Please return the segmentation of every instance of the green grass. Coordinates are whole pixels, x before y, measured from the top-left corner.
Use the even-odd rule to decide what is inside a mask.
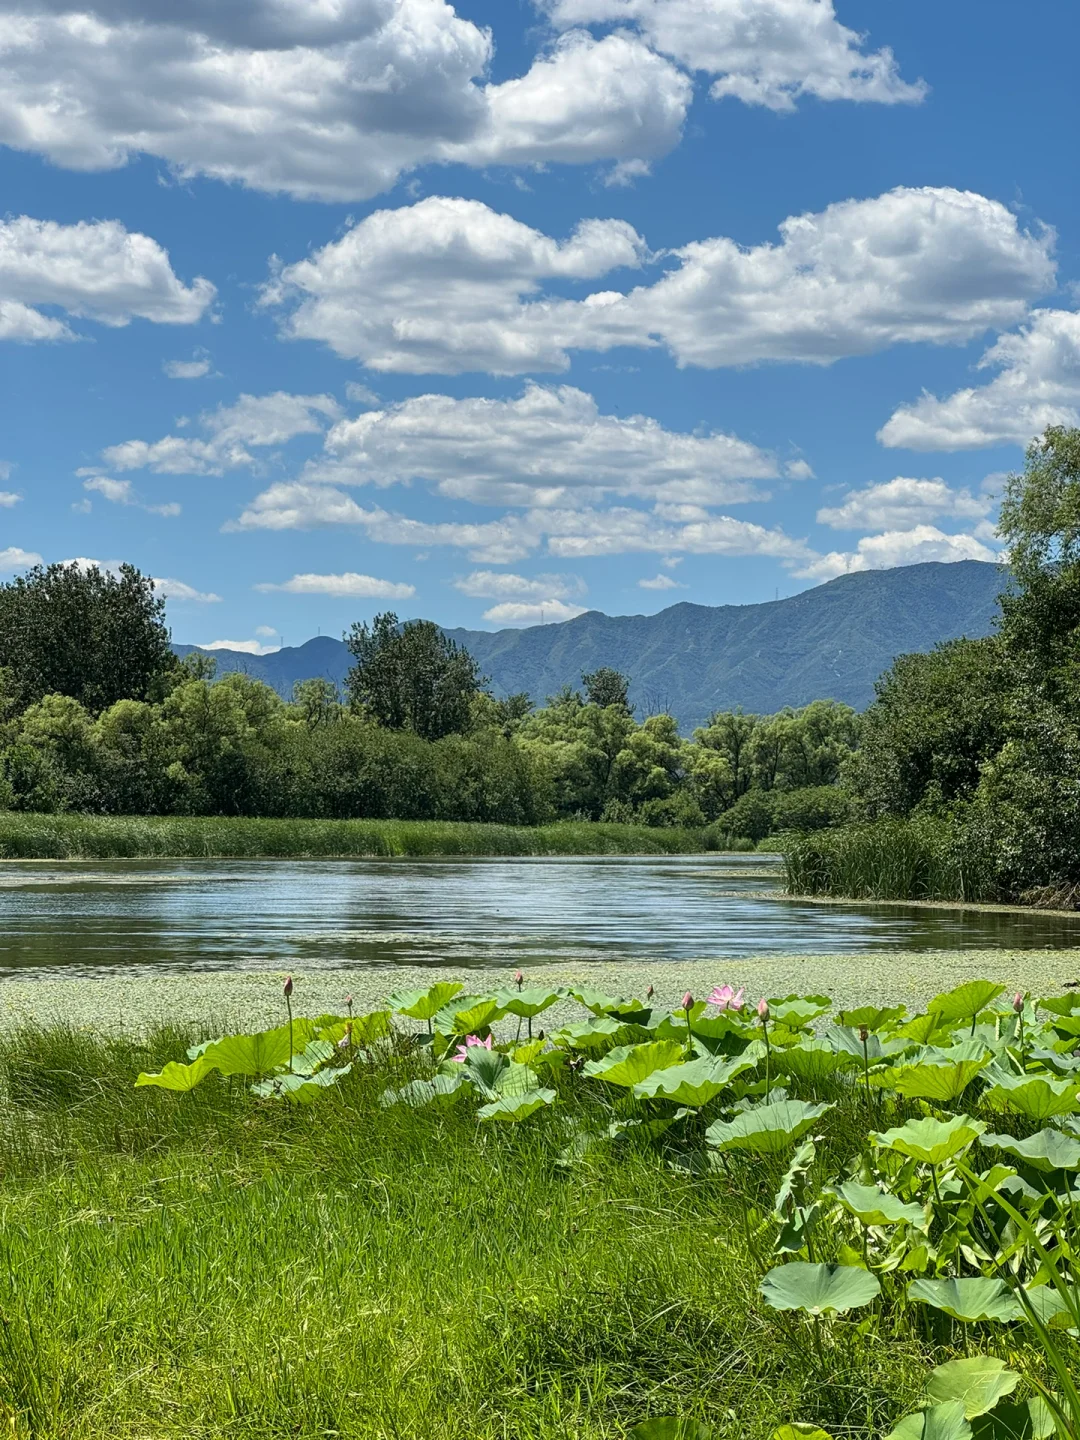
[[[621,1440],[630,1424],[651,1415],[696,1415],[733,1440],[766,1440],[784,1420],[814,1420],[845,1440],[883,1434],[916,1403],[932,1356],[913,1330],[889,1327],[863,1341],[855,1323],[837,1322],[818,1360],[810,1325],[765,1309],[756,1290],[765,1262],[749,1253],[743,1227],[748,1203],[769,1206],[787,1157],[731,1159],[729,1171],[696,1178],[670,1170],[656,1152],[627,1143],[577,1165],[561,1166],[565,1117],[553,1112],[505,1132],[479,1126],[463,1112],[440,1116],[377,1104],[383,1086],[407,1079],[415,1062],[405,1053],[327,1093],[316,1110],[258,1104],[239,1082],[214,1078],[184,1097],[131,1087],[134,1074],[179,1055],[192,1036],[161,1030],[143,1044],[61,1029],[25,1030],[0,1039],[0,1072],[8,1095],[0,1119],[0,1433],[37,1440],[286,1440]],[[854,1101],[829,1117],[829,1144],[843,1155],[866,1124]]]
[[[3,811],[0,815],[0,859],[94,859],[150,857],[219,857],[223,858],[364,856],[666,854],[754,848],[748,841],[742,846],[708,829],[692,830],[570,821],[536,828],[460,822],[370,820],[268,819],[241,817],[113,817],[74,814],[44,815]]]
[[[882,900],[960,900],[974,902],[1000,900],[991,867],[967,834],[946,822],[928,818],[915,820],[885,819],[871,823],[818,831],[811,834],[778,837],[773,843],[784,855],[787,890],[792,894]]]

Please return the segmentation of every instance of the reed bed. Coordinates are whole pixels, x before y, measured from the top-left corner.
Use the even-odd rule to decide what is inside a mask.
[[[883,819],[872,823],[779,838],[772,842],[784,858],[787,891],[792,894],[880,900],[993,902],[1001,898],[986,856],[964,831],[946,821]]]

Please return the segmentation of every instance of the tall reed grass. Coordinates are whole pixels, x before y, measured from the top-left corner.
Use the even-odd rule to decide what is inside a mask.
[[[46,815],[0,812],[0,859],[94,859],[151,857],[240,858],[277,857],[511,856],[637,854],[678,854],[754,847],[748,842],[740,845],[710,829],[678,829],[568,821],[538,828],[460,822],[363,820],[271,819],[240,817],[113,817],[76,814]]]
[[[778,838],[774,843],[784,856],[787,891],[792,894],[882,900],[920,900],[985,902],[1001,899],[988,855],[967,832],[953,822],[928,818],[912,819],[883,819],[871,823]]]

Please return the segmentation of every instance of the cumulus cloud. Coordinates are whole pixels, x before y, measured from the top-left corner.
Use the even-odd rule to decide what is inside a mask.
[[[192,380],[205,378],[212,373],[212,363],[208,354],[204,351],[197,351],[191,360],[167,360],[162,362],[163,373],[170,379],[185,380]]]
[[[799,98],[810,95],[822,100],[866,101],[889,104],[919,102],[927,92],[924,83],[903,81],[891,49],[865,50],[864,37],[839,23],[831,0],[537,0],[556,25],[571,26],[610,22],[622,26],[635,26],[652,47],[690,69],[716,76],[709,93],[716,99],[731,97],[778,111],[791,111]]]
[[[506,626],[527,626],[541,624],[557,623],[572,619],[587,612],[584,607],[552,598],[538,602],[504,602],[491,607],[483,613],[483,619],[495,624]]]
[[[473,598],[479,598],[551,601],[567,599],[585,594],[586,586],[580,577],[564,574],[540,574],[530,578],[508,572],[485,571],[474,572],[453,582],[456,589]]]
[[[814,559],[794,572],[800,578],[827,580],[845,573],[929,562],[953,562],[966,560],[995,561],[999,556],[972,534],[946,534],[932,525],[922,524],[907,530],[895,530],[861,538],[853,552],[834,552]]]
[[[75,333],[66,321],[34,308],[45,304],[65,311],[69,317],[84,318],[112,327],[125,326],[136,317],[163,324],[192,324],[201,318],[215,297],[215,287],[200,277],[187,286],[174,274],[167,252],[151,237],[128,231],[118,221],[91,221],[67,225],[22,216],[0,220],[0,339],[29,342],[75,339]],[[0,93],[0,116],[5,100]],[[5,20],[0,14],[0,35]]]
[[[704,504],[733,503],[761,498],[761,492],[747,480],[776,476],[778,467],[773,456],[734,436],[720,433],[691,434],[669,431],[651,417],[602,415],[593,397],[577,388],[528,384],[519,398],[498,400],[427,394],[335,424],[325,440],[327,459],[310,464],[306,478],[341,484],[389,484],[419,479],[429,480],[440,495],[481,504],[550,505],[594,502],[608,494]]]
[[[175,502],[167,502],[155,505],[144,502],[139,496],[130,481],[125,480],[119,481],[107,476],[94,476],[83,481],[83,488],[88,491],[97,493],[111,503],[135,507],[151,513],[167,517],[175,517],[181,513],[181,506]]]
[[[821,508],[817,513],[818,522],[836,529],[870,529],[906,532],[940,517],[982,520],[994,506],[988,495],[973,496],[968,489],[953,490],[941,479],[920,479],[897,477],[892,480],[849,492],[838,506]]]
[[[685,584],[677,581],[669,575],[658,573],[655,577],[638,579],[637,585],[641,588],[658,591],[664,591],[676,588],[688,588]]]
[[[15,546],[10,546],[0,550],[0,573],[11,573],[24,570],[42,563],[42,556],[35,552],[27,551]]]
[[[0,491],[0,508],[12,508],[22,500],[22,496],[19,492]]]
[[[290,580],[277,584],[267,582],[256,584],[254,588],[259,591],[309,595],[323,595],[337,597],[399,599],[411,598],[416,593],[414,585],[391,581],[353,572],[337,574],[302,573],[294,575]]]
[[[166,578],[155,578],[153,584],[158,595],[167,600],[205,604],[210,603],[219,603],[222,597],[214,592],[202,592],[181,580]]]
[[[106,448],[101,455],[107,467],[121,471],[147,469],[157,473],[219,475],[231,470],[248,468],[257,464],[249,449],[278,446],[301,434],[321,434],[327,422],[335,420],[341,412],[337,401],[329,395],[295,395],[280,391],[261,396],[242,394],[234,404],[201,414],[197,423],[203,436],[166,436],[157,441],[129,440]]]
[[[693,87],[685,73],[636,35],[571,32],[543,51],[524,74],[496,85],[486,79],[494,47],[491,32],[458,15],[445,0],[269,0],[142,5],[106,0],[90,5],[60,0],[0,0],[0,142],[81,171],[115,168],[140,153],[161,158],[182,177],[209,176],[272,193],[339,201],[370,198],[419,165],[454,161],[470,165],[646,160],[670,150],[679,139]]]
[[[199,642],[198,648],[205,651],[228,650],[259,656],[275,653],[282,647],[276,644],[264,644],[260,640],[252,639],[236,640],[220,639],[209,642]]]
[[[899,343],[956,344],[1022,320],[1030,300],[1054,285],[1053,231],[1022,229],[1006,206],[977,194],[944,187],[900,188],[869,200],[847,200],[782,222],[778,242],[745,247],[726,236],[694,241],[666,254],[675,267],[627,292],[609,289],[570,298],[552,288],[658,262],[639,235],[622,220],[587,220],[562,242],[475,201],[434,197],[400,209],[375,212],[335,241],[295,264],[279,267],[263,294],[263,303],[280,307],[282,332],[286,337],[320,341],[376,370],[410,373],[517,373],[566,369],[571,351],[664,345],[680,365],[715,367],[774,361],[828,364],[844,356],[867,355]]]
[[[899,407],[877,435],[883,445],[924,451],[973,449],[999,444],[1026,444],[1049,425],[1075,425],[1080,423],[1080,312],[1046,309],[1036,310],[1021,330],[1000,336],[978,362],[978,369],[1001,372],[984,385],[964,388],[943,399],[925,393],[917,402]]]

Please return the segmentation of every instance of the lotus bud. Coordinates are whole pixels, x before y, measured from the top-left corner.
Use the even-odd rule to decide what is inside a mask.
[[[1024,995],[1018,992],[1013,996],[1012,1007],[1015,1013],[1019,1015],[1023,1012],[1024,1006]]]
[[[524,979],[523,972],[519,969],[517,969],[514,974],[514,980],[519,990],[522,988]]]
[[[645,993],[646,999],[651,1001],[655,993],[653,985],[650,983],[647,987]]]
[[[756,1008],[759,1018],[764,1022],[768,1020],[769,1014],[769,1006],[766,998],[760,998]]]
[[[868,1027],[865,1025],[860,1025],[858,1032],[859,1040],[864,1045],[867,1043],[869,1035]]]
[[[344,1004],[350,1016],[352,1015],[353,999],[352,993],[345,997]]]
[[[681,1003],[681,1008],[687,1012],[693,1007],[694,1001],[691,992],[687,991],[683,995]]]
[[[294,986],[293,978],[290,973],[286,979],[283,988],[283,992],[286,999],[290,998],[293,992]]]
[[[344,1034],[337,1043],[338,1050],[348,1050],[352,1044],[352,1026],[351,1022],[347,1022],[345,1028]]]

